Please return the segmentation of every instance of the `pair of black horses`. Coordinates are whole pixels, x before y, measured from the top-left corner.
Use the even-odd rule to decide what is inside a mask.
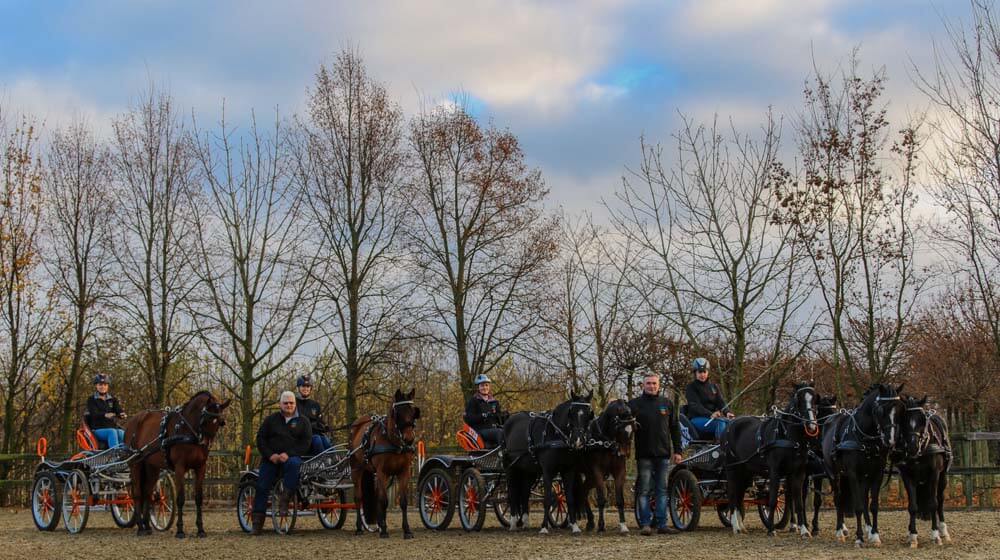
[[[723,435],[721,443],[724,453],[730,516],[734,533],[744,532],[743,495],[755,476],[767,476],[769,481],[769,506],[768,535],[774,535],[774,515],[780,483],[784,480],[790,519],[790,529],[807,538],[817,531],[822,478],[830,480],[837,512],[836,537],[842,541],[847,539],[846,516],[853,514],[856,522],[855,545],[862,546],[866,541],[873,547],[881,544],[878,528],[879,495],[888,466],[895,465],[906,488],[909,504],[909,541],[912,548],[917,546],[916,517],[931,521],[931,540],[937,544],[950,539],[943,515],[943,501],[951,455],[946,425],[939,416],[926,410],[926,400],[902,395],[902,387],[875,383],[864,393],[859,405],[852,410],[836,411],[834,397],[820,397],[811,383],[799,383],[794,386],[787,405],[782,409],[774,408],[769,418],[745,417],[736,419]],[[816,485],[812,531],[806,525],[804,496],[810,474]]]

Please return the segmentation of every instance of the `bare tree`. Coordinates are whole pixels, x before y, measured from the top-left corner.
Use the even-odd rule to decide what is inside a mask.
[[[792,226],[806,251],[832,332],[834,371],[846,375],[857,395],[868,381],[882,381],[894,371],[901,356],[900,350],[915,303],[926,282],[914,262],[917,230],[911,215],[915,201],[914,182],[920,139],[913,124],[901,129],[898,140],[890,143],[889,124],[881,97],[885,81],[884,71],[876,71],[869,79],[859,76],[857,52],[853,54],[849,70],[838,81],[816,74],[805,90],[806,109],[799,126],[800,152],[805,173],[801,181],[790,179],[776,189],[783,211],[781,222]],[[889,166],[898,162],[899,176],[892,177]],[[843,396],[842,384],[838,375],[838,392]]]
[[[203,187],[188,199],[193,228],[192,269],[200,282],[189,300],[191,312],[206,350],[236,379],[235,386],[227,387],[241,398],[241,445],[251,443],[254,433],[254,420],[261,404],[254,401],[254,387],[286,364],[315,331],[316,294],[314,276],[317,260],[307,236],[301,191],[292,184],[288,154],[276,116],[273,132],[263,135],[252,116],[248,136],[234,141],[223,117],[218,134],[201,133],[195,124],[191,150],[198,163],[197,177]]]
[[[927,72],[915,67],[916,85],[930,99],[937,111],[937,118],[932,121],[937,156],[930,164],[934,180],[931,185],[931,194],[948,214],[937,234],[957,281],[954,289],[964,291],[966,282],[970,287],[966,294],[976,299],[967,306],[977,309],[975,316],[983,321],[982,327],[990,333],[995,361],[1000,363],[1000,129],[997,125],[1000,114],[1000,22],[994,4],[977,1],[971,1],[972,20],[967,29],[946,22],[951,45],[949,51],[937,51],[935,67]]]
[[[116,306],[133,330],[124,338],[136,341],[141,350],[142,362],[136,365],[148,375],[152,405],[163,406],[173,388],[190,373],[174,367],[177,359],[190,344],[195,334],[183,304],[195,283],[185,263],[191,248],[191,232],[183,226],[193,165],[186,132],[168,94],[151,85],[135,107],[113,121],[115,178],[120,185],[116,207],[120,233],[113,244],[117,265]]]
[[[516,349],[516,344],[538,324],[539,295],[548,265],[556,251],[556,221],[544,215],[541,204],[546,192],[539,172],[527,168],[523,153],[514,134],[491,127],[484,130],[462,106],[446,106],[423,113],[412,122],[410,139],[417,162],[417,188],[412,198],[414,223],[409,237],[419,277],[429,299],[433,318],[447,335],[438,338],[455,352],[463,393],[470,397],[475,375],[489,371]]]
[[[43,365],[42,358],[59,332],[51,300],[39,277],[41,270],[40,235],[43,169],[37,154],[38,136],[34,121],[24,116],[15,123],[6,123],[6,116],[0,111],[0,130],[2,145],[0,156],[0,389],[3,401],[2,440],[0,444],[0,454],[16,452],[30,411],[23,407],[31,396]],[[0,476],[5,476],[11,465],[0,465]]]
[[[72,444],[72,428],[77,412],[78,390],[85,367],[85,353],[95,334],[98,305],[110,295],[108,282],[114,260],[109,250],[113,205],[111,156],[107,148],[97,141],[86,123],[78,122],[68,128],[54,133],[48,152],[45,186],[49,244],[47,260],[54,286],[60,298],[69,308],[72,328],[71,363],[63,380],[62,405],[58,433],[64,450]]]
[[[683,127],[675,136],[677,147],[676,160],[664,161],[662,146],[642,145],[642,166],[625,178],[616,205],[608,204],[617,231],[642,249],[641,258],[634,259],[632,279],[650,310],[678,328],[698,352],[704,350],[708,342],[721,338],[732,348],[731,368],[723,378],[723,386],[730,392],[744,385],[748,348],[764,346],[771,348],[772,364],[777,365],[789,345],[793,353],[801,351],[809,337],[797,334],[791,316],[800,310],[808,292],[801,279],[791,228],[775,223],[780,203],[772,194],[777,180],[774,174],[780,142],[780,124],[767,114],[759,139],[729,126],[727,131],[715,121],[707,127],[682,116]]]
[[[345,415],[350,422],[357,417],[358,391],[362,378],[375,368],[391,362],[397,343],[404,337],[415,314],[407,312],[412,290],[403,272],[403,256],[399,250],[402,227],[407,208],[403,119],[400,108],[390,99],[384,86],[369,76],[358,53],[343,50],[331,68],[321,65],[310,93],[308,120],[299,124],[295,177],[304,189],[325,260],[319,278],[324,300],[332,307],[333,319],[328,334],[335,342],[332,349],[346,376]]]

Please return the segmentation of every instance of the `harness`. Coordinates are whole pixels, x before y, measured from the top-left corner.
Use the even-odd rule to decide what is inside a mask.
[[[912,407],[905,409],[909,412],[916,411],[920,411],[924,412],[926,420],[924,427],[918,439],[917,451],[915,455],[907,454],[906,460],[917,459],[928,455],[939,454],[947,454],[949,460],[952,456],[952,451],[947,437],[932,426],[932,418],[938,417],[935,410],[925,410],[921,407]]]
[[[772,406],[771,415],[759,417],[760,423],[755,432],[755,439],[757,443],[757,447],[753,454],[739,461],[726,461],[727,466],[744,464],[772,449],[789,449],[796,450],[809,449],[808,440],[804,442],[797,442],[789,439],[786,425],[792,424],[801,424],[806,437],[810,439],[815,438],[819,433],[818,429],[813,433],[807,432],[806,425],[810,420],[790,410],[781,410],[776,406]],[[766,437],[766,431],[774,423],[775,427],[773,440]],[[793,396],[793,400],[798,393],[811,387],[804,387],[797,390]],[[728,440],[723,440],[727,447],[726,451],[728,456]],[[791,402],[787,408],[793,408]]]
[[[884,434],[880,423],[875,421],[876,434],[869,434],[862,429],[857,420],[856,415],[860,412],[863,405],[861,405],[850,411],[842,408],[841,413],[849,418],[849,422],[844,423],[843,428],[836,437],[835,451],[861,451],[867,454],[874,454],[882,451],[884,447],[883,440]],[[875,397],[874,401],[878,407],[881,401],[900,401],[900,396],[893,397]],[[856,435],[856,439],[845,439],[850,435]],[[874,446],[869,445],[869,442],[875,442]]]
[[[377,455],[391,453],[398,454],[415,452],[416,448],[412,443],[406,444],[402,434],[403,428],[412,427],[412,424],[403,425],[399,422],[394,422],[395,434],[391,434],[387,427],[388,415],[373,415],[363,435],[360,446],[364,451],[364,460],[366,465],[370,464],[370,460]],[[390,442],[375,445],[372,435],[376,427],[380,428],[382,432]],[[401,401],[393,403],[391,408],[393,412],[397,406],[407,404],[413,405],[413,400]],[[399,441],[398,445],[391,442],[393,435]]]
[[[174,469],[170,457],[170,448],[175,445],[181,444],[200,445],[207,450],[209,443],[205,441],[205,436],[201,428],[207,418],[218,418],[221,414],[208,411],[206,407],[202,407],[197,428],[191,425],[183,413],[184,406],[163,409],[158,440],[161,448],[164,452],[166,463],[169,468]],[[170,418],[176,414],[177,420],[173,425],[174,434],[169,436],[167,434]],[[190,433],[178,433],[184,428]]]
[[[606,435],[601,427],[601,417],[596,417],[590,421],[589,431],[592,435],[585,444],[585,448],[596,450],[600,449],[607,450],[614,448],[616,457],[627,457],[629,453],[628,445],[624,448],[618,441]],[[611,420],[617,431],[618,426],[627,425],[636,425],[636,419],[631,414],[627,417],[622,417],[618,415],[611,416]]]

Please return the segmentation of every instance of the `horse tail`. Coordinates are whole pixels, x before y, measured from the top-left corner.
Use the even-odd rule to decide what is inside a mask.
[[[376,493],[374,472],[365,471],[362,476],[361,480],[363,501],[362,505],[364,509],[364,519],[367,524],[372,525],[376,523],[377,496]]]
[[[917,516],[922,520],[930,520],[932,515],[936,513],[932,504],[935,498],[931,490],[932,484],[916,484],[917,512]]]

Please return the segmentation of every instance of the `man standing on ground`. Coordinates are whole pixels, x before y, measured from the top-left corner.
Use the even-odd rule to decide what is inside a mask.
[[[647,370],[642,379],[642,394],[628,402],[638,426],[635,433],[635,444],[638,472],[638,500],[641,534],[652,535],[652,521],[657,522],[657,532],[661,534],[673,534],[677,531],[667,525],[667,476],[671,459],[676,463],[680,462],[681,438],[676,414],[672,402],[660,394],[660,375]],[[650,497],[655,487],[655,520],[650,509]]]

